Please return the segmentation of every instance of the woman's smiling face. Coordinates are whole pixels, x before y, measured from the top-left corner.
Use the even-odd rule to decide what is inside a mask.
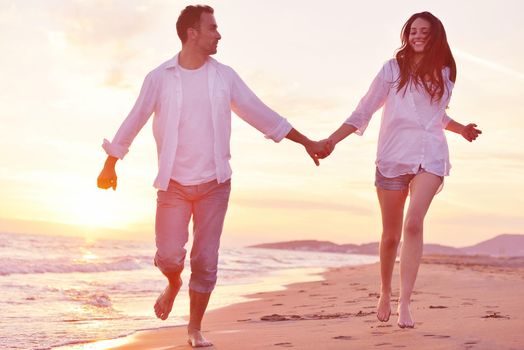
[[[409,44],[415,53],[419,54],[423,53],[426,46],[429,41],[430,37],[430,31],[431,27],[430,22],[422,18],[417,18],[412,24],[410,29],[408,41],[409,41]]]

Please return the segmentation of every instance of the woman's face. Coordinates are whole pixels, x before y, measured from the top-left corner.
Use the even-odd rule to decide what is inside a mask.
[[[412,23],[409,34],[408,40],[410,45],[414,52],[418,54],[422,54],[430,38],[430,22],[424,19],[419,17]]]

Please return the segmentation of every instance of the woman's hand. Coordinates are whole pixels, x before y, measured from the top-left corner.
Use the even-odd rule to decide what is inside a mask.
[[[467,141],[471,142],[475,140],[482,132],[481,130],[477,129],[477,125],[473,123],[471,123],[467,125],[462,129],[461,134]]]

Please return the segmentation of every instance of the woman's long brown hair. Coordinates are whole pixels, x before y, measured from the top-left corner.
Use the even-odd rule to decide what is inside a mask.
[[[445,67],[449,67],[450,71],[450,80],[455,83],[456,75],[456,65],[448,43],[444,27],[440,20],[429,12],[423,12],[412,15],[404,25],[401,32],[401,36],[402,46],[397,50],[396,59],[400,68],[400,74],[397,80],[397,93],[407,84],[412,83],[416,85],[422,85],[431,97],[432,101],[440,101],[444,93],[445,85],[441,70]],[[429,39],[424,50],[423,55],[418,65],[415,67],[413,59],[415,54],[409,42],[409,36],[412,23],[418,18],[422,18],[430,23],[430,28]]]

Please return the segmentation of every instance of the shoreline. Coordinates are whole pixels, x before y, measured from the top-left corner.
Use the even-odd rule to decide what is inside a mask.
[[[216,290],[212,297],[219,298],[225,295],[238,300],[231,304],[227,301],[214,302],[211,300],[206,316],[211,313],[220,310],[229,306],[257,300],[256,294],[281,291],[287,289],[288,285],[296,283],[304,283],[324,280],[323,274],[330,268],[322,267],[298,267],[278,270],[266,275],[264,281],[256,279],[254,281],[241,284],[221,285],[219,293]],[[111,349],[126,343],[138,333],[161,331],[167,329],[175,329],[180,328],[185,330],[186,323],[188,315],[173,316],[184,320],[184,324],[179,321],[171,321],[174,323],[158,327],[144,328],[132,330],[125,334],[112,338],[97,340],[80,340],[63,344],[56,345],[46,349],[55,350],[90,350]],[[241,288],[246,291],[235,297],[231,295],[240,294],[231,288]]]
[[[350,347],[365,349],[381,348],[454,349],[521,349],[524,342],[524,306],[520,296],[524,287],[524,258],[505,259],[482,256],[424,256],[413,296],[412,311],[416,324],[414,329],[401,329],[396,326],[395,299],[398,295],[398,263],[395,269],[393,281],[392,315],[389,322],[381,323],[376,319],[375,310],[379,285],[379,264],[331,268],[323,273],[324,280],[294,283],[279,291],[260,292],[246,296],[250,300],[210,311],[204,319],[204,334],[216,345],[207,349],[279,349],[283,348],[308,349],[346,349]],[[83,350],[192,349],[186,343],[185,326],[168,327],[135,332],[127,337],[85,344]],[[56,349],[65,350],[73,347],[61,347]]]

